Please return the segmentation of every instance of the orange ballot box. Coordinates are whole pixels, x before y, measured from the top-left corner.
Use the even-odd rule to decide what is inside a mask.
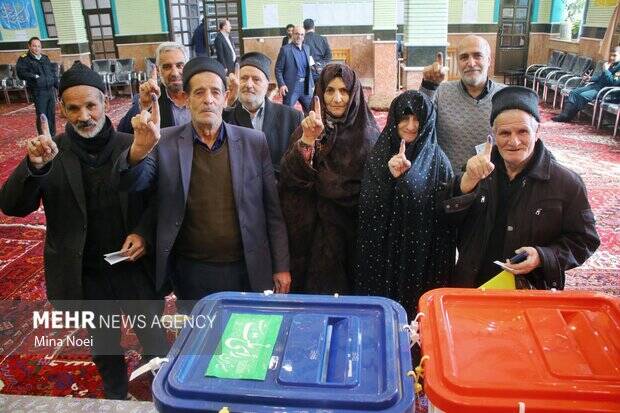
[[[419,303],[424,390],[429,400],[429,412],[462,413],[586,413],[620,412],[620,299],[602,294],[558,291],[451,289],[435,289],[422,296]]]

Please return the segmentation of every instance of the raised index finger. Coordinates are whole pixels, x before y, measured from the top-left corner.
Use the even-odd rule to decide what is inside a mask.
[[[155,94],[151,94],[152,105],[151,114],[151,120],[155,125],[159,126],[160,122],[160,111],[157,99],[157,97]]]
[[[239,62],[236,62],[235,65],[234,73],[237,78],[238,79],[239,79],[240,73],[240,67]]]
[[[157,68],[158,67],[154,66],[151,72],[150,80],[151,79],[157,82],[157,75],[158,77]]]
[[[320,100],[318,96],[314,96],[313,101],[313,110],[319,119],[321,119],[321,107]]]
[[[443,54],[442,52],[438,52],[436,58],[436,62],[441,66],[445,65],[444,64],[444,59]]]
[[[401,139],[399,151],[399,155],[404,155],[405,153],[406,143],[404,139]]]
[[[486,141],[485,146],[483,151],[483,155],[489,159],[490,159],[491,154],[493,146],[493,139],[491,135],[490,134],[487,138],[487,143]]]
[[[48,120],[45,114],[41,114],[40,116],[40,120],[42,132],[42,134],[46,136],[51,138],[51,134],[49,129]]]

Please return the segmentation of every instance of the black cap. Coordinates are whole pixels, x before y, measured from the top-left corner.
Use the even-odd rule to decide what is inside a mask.
[[[533,90],[522,86],[508,86],[495,93],[492,98],[492,106],[490,122],[492,126],[496,117],[503,111],[514,109],[518,109],[529,113],[538,121],[540,121],[539,110],[538,104],[539,100],[537,93]]]
[[[269,79],[269,74],[271,67],[271,59],[267,56],[261,53],[257,52],[251,52],[244,54],[241,58],[240,63],[240,67],[248,66],[252,66],[262,71],[265,75],[268,81]]]
[[[183,68],[183,87],[185,92],[188,92],[190,78],[201,72],[210,72],[219,76],[222,80],[224,86],[224,90],[226,90],[226,70],[222,64],[215,59],[207,56],[199,56],[188,61]]]
[[[71,67],[71,68],[64,72],[59,81],[59,96],[61,96],[65,90],[71,87],[81,85],[85,85],[94,87],[100,90],[105,94],[106,92],[106,88],[101,76],[96,72],[77,60]]]

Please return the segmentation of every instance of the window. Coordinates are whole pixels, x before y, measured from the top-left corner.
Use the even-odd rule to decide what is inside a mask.
[[[113,30],[112,13],[109,0],[83,0],[84,13],[86,28],[92,55],[94,60],[103,59],[112,59],[117,57],[116,45],[115,44]]]
[[[50,0],[41,0],[41,3],[43,11],[46,27],[49,38],[58,38],[57,31],[53,11],[52,5]]]
[[[237,0],[206,0],[206,7],[205,11],[208,40],[208,46],[212,46],[219,30],[219,22],[224,19],[228,19],[231,25],[231,29],[230,38],[234,46],[236,55],[241,56],[241,40],[240,36],[241,24],[239,12],[240,10],[240,6]]]
[[[173,40],[186,46],[190,45],[194,31],[200,23],[203,10],[203,5],[202,0],[170,0],[170,11],[173,33]]]

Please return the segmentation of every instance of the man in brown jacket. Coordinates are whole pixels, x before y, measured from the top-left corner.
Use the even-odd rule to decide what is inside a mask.
[[[496,93],[492,100],[491,123],[496,142],[495,146],[490,142],[475,156],[468,160],[465,174],[456,179],[452,188],[454,196],[445,202],[444,208],[449,218],[459,224],[459,258],[451,284],[460,287],[478,287],[502,270],[493,262],[497,260],[504,262],[517,253],[526,253],[527,257],[523,262],[506,264],[516,276],[517,288],[564,289],[565,271],[583,264],[599,246],[600,242],[595,226],[595,219],[589,204],[584,183],[576,173],[559,164],[537,135],[539,121],[538,97],[532,90],[521,87],[507,87]]]

